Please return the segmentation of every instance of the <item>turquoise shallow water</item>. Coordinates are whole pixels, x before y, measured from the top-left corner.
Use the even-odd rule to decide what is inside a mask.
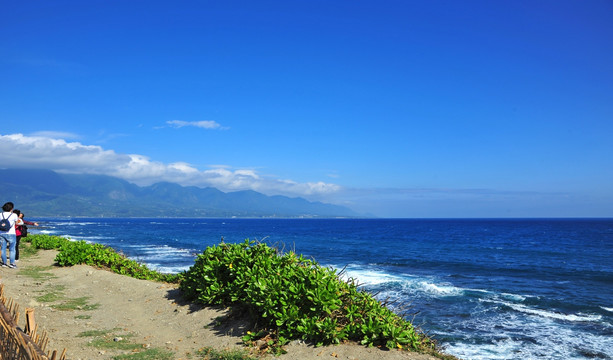
[[[438,339],[450,353],[466,359],[613,359],[613,220],[609,219],[482,219],[478,220],[328,219],[51,219],[37,219],[44,227],[39,231],[109,245],[164,272],[179,272],[190,267],[196,255],[208,246],[216,244],[223,238],[225,242],[241,242],[247,238],[262,241],[312,257],[320,264],[346,270],[346,276],[357,278],[367,290],[382,298],[391,298],[400,306],[410,306],[414,323]]]

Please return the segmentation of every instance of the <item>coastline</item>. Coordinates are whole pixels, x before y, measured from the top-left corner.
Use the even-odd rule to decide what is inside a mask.
[[[158,348],[160,352],[173,352],[173,359],[197,359],[202,357],[196,355],[199,349],[210,347],[220,350],[245,349],[241,339],[247,328],[247,322],[231,317],[226,309],[206,307],[184,302],[176,285],[136,279],[85,265],[66,267],[54,266],[54,259],[57,252],[52,250],[39,250],[35,255],[23,255],[17,270],[0,268],[0,282],[5,285],[5,295],[20,305],[20,312],[24,312],[26,307],[34,309],[36,322],[41,330],[45,330],[49,337],[48,350],[67,350],[67,359],[110,359],[118,355]],[[395,350],[384,350],[364,347],[358,344],[343,344],[334,346],[316,347],[296,341],[284,347],[288,353],[274,358],[283,359],[345,359],[362,360],[374,358],[386,360],[402,359],[417,360],[433,360],[432,356]],[[112,345],[127,344],[126,349],[108,348],[108,343]],[[24,317],[20,315],[19,326],[23,326]]]

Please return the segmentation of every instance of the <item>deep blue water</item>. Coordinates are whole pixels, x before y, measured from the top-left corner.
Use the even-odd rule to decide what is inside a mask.
[[[133,258],[165,272],[179,272],[191,266],[196,255],[223,238],[225,242],[241,242],[245,239],[259,240],[312,257],[322,265],[346,269],[348,276],[357,278],[364,287],[381,298],[390,298],[402,306],[410,306],[414,323],[440,341],[448,352],[464,359],[613,359],[613,219],[450,220],[350,219],[81,219],[37,219],[44,227],[39,231],[109,245]]]

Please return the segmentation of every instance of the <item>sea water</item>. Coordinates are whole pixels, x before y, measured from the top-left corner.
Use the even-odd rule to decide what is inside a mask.
[[[234,243],[248,239],[260,241],[313,258],[322,265],[344,270],[342,276],[356,278],[363,288],[408,314],[413,323],[438,340],[447,352],[465,359],[613,359],[613,219],[607,219],[448,219],[442,220],[371,219],[58,219],[40,218],[40,232],[108,245],[160,271],[176,273],[189,269],[198,253],[219,242]]]

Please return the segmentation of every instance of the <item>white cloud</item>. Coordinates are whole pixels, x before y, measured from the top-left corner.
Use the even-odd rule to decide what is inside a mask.
[[[3,157],[4,162],[0,167],[5,168],[33,168],[48,169],[65,173],[102,174],[121,178],[142,186],[164,181],[176,183],[186,186],[215,187],[223,191],[254,190],[269,195],[281,195],[317,198],[335,193],[342,189],[339,185],[321,182],[299,183],[291,180],[279,179],[263,175],[252,169],[234,169],[230,166],[218,165],[201,171],[188,163],[180,162],[167,164],[151,160],[147,156],[136,154],[122,154],[93,145],[85,145],[78,142],[68,142],[62,139],[43,136],[26,136],[22,134],[12,134],[10,135],[0,135],[0,152],[12,155]]]
[[[52,131],[39,131],[32,133],[31,136],[42,137],[54,138],[71,139],[79,139],[80,137],[79,135],[72,133],[68,132]]]
[[[193,121],[191,122],[179,120],[173,120],[165,122],[172,127],[179,128],[188,126],[201,128],[208,129],[217,129],[224,130],[228,128],[223,127],[218,123],[214,121]]]

